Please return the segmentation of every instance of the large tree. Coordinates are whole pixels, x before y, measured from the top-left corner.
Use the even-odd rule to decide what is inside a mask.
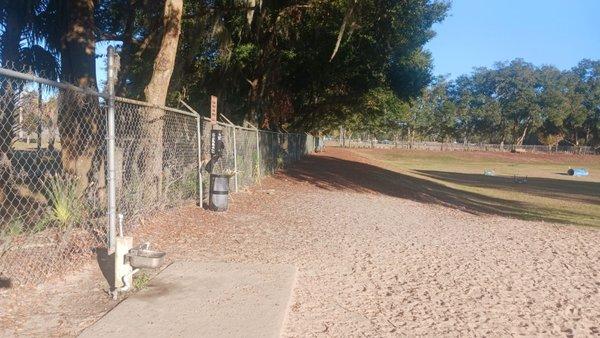
[[[61,89],[58,100],[58,118],[57,122],[61,145],[61,158],[63,169],[77,180],[80,192],[85,193],[89,203],[101,203],[104,191],[105,118],[97,96],[78,93]],[[48,48],[57,54],[60,62],[60,80],[94,92],[98,90],[96,75],[96,36],[97,28],[95,20],[96,8],[96,0],[48,0],[39,20],[39,30],[43,35]]]
[[[579,85],[576,90],[582,98],[582,103],[586,111],[586,118],[582,125],[586,143],[600,146],[600,60],[594,60],[584,59],[571,71],[577,76]]]
[[[149,82],[145,88],[144,93],[147,102],[155,106],[165,106],[170,80],[174,68],[180,33],[183,8],[183,0],[165,0],[163,15],[162,37],[158,53],[154,60],[153,71]],[[151,185],[149,191],[162,192],[163,148],[165,110],[158,108],[149,108],[145,117],[143,144],[142,153],[144,157],[145,172],[148,176],[146,182]]]

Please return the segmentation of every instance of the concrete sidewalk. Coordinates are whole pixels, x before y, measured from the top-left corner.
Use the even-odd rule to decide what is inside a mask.
[[[188,262],[174,262],[149,283],[148,287],[126,299],[93,325],[86,329],[79,337],[253,337],[279,337],[289,303],[296,276],[296,268],[288,265]]]

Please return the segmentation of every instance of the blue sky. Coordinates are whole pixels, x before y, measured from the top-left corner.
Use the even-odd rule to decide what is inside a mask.
[[[96,75],[99,89],[101,92],[104,88],[107,75],[106,62],[107,49],[110,44],[115,47],[120,46],[121,42],[109,41],[104,41],[96,44],[96,52],[97,56],[96,63]]]
[[[453,0],[449,15],[443,22],[434,26],[437,36],[425,46],[431,51],[434,59],[434,75],[450,74],[452,78],[471,72],[474,67],[484,66],[491,67],[495,62],[522,58],[537,65],[548,64],[554,65],[561,69],[573,68],[582,58],[600,59],[600,0]]]

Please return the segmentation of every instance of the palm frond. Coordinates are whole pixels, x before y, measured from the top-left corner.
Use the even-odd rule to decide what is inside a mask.
[[[59,75],[59,66],[56,57],[48,50],[38,45],[33,45],[31,46],[22,48],[21,53],[21,63],[28,69],[32,71],[35,75],[49,79],[54,80],[58,79]]]

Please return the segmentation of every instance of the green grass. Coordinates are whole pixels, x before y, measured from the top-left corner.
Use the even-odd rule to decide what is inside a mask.
[[[15,150],[36,150],[37,148],[37,140],[30,140],[30,142],[28,143],[24,141],[16,141],[14,145],[13,146]],[[57,139],[54,144],[55,151],[56,150],[60,150],[61,146],[59,140]],[[47,149],[48,147],[48,143],[45,139],[42,145],[42,149]]]
[[[150,277],[148,274],[144,272],[140,272],[140,273],[133,277],[133,286],[136,291],[138,291],[142,290],[146,288],[150,281]]]
[[[425,189],[427,193],[454,203],[461,202],[466,210],[474,210],[527,220],[536,220],[592,226],[600,226],[600,156],[582,156],[559,154],[529,154],[462,152],[409,151],[399,150],[376,151],[358,148],[355,152],[372,160],[382,167],[419,179],[420,187],[411,187],[418,189]],[[573,177],[565,175],[569,167],[586,167],[591,174],[587,177]],[[521,177],[528,176],[527,184],[516,184],[513,179],[514,175]],[[485,168],[495,170],[496,176],[483,176]]]

